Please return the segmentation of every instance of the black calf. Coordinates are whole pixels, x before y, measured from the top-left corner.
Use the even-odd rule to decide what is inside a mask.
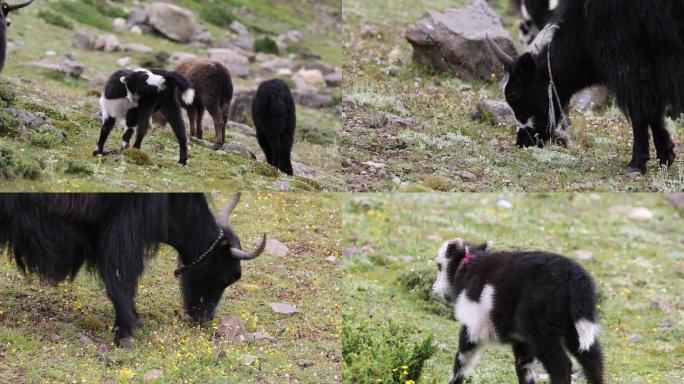
[[[291,162],[291,152],[294,140],[294,134],[296,126],[296,116],[295,103],[290,90],[286,83],[278,79],[272,79],[260,84],[253,102],[252,113],[259,143],[267,159],[268,163],[289,175],[293,175],[293,170]]]

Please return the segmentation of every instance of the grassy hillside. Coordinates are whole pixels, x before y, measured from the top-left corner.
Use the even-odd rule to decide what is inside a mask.
[[[92,85],[88,80],[76,79],[49,71],[30,67],[26,63],[46,58],[56,61],[65,54],[71,54],[86,67],[86,79],[104,79],[119,67],[117,60],[128,55],[136,65],[150,60],[151,55],[143,53],[87,51],[72,46],[72,38],[77,29],[87,29],[99,35],[113,32],[113,18],[133,6],[131,1],[114,1],[115,7],[95,8],[87,4],[103,4],[99,1],[81,2],[62,1],[50,3],[39,0],[14,17],[9,33],[10,51],[7,65],[0,78],[3,89],[13,90],[17,96],[10,106],[23,108],[47,118],[49,127],[28,137],[7,131],[13,123],[0,115],[0,147],[17,170],[0,178],[0,190],[172,190],[177,191],[238,190],[280,190],[286,182],[294,191],[337,190],[342,188],[338,151],[339,113],[333,108],[315,109],[298,106],[298,133],[292,159],[310,168],[313,173],[293,178],[280,174],[264,162],[262,152],[255,139],[227,128],[226,143],[236,143],[247,147],[259,157],[257,162],[237,155],[215,152],[211,148],[214,134],[211,119],[205,119],[205,140],[191,142],[189,166],[177,166],[178,146],[169,126],[152,128],[143,143],[143,154],[120,154],[97,158],[91,156],[101,126],[95,115],[99,109],[98,100],[102,85]],[[303,46],[333,65],[341,65],[341,49],[335,25],[317,15],[321,9],[340,15],[331,1],[312,3],[298,0],[249,2],[234,0],[208,2],[184,0],[177,3],[194,11],[196,18],[208,28],[215,43],[226,39],[227,25],[219,25],[223,19],[216,20],[216,15],[227,15],[225,20],[238,20],[244,23],[254,36],[273,36],[292,29],[300,30],[304,36]],[[116,34],[121,43],[139,43],[151,47],[155,53],[187,52],[206,57],[206,47],[178,44],[152,34],[138,35],[125,31]],[[107,148],[118,148],[122,131],[114,130],[107,144]],[[44,22],[44,12],[61,19],[60,25],[72,26],[72,30]],[[254,81],[233,77],[238,86],[255,85]],[[47,51],[54,51],[55,56],[47,56]],[[138,8],[151,1],[142,1]]]
[[[460,7],[471,1],[467,0],[448,1],[438,0],[393,0],[388,3],[356,0],[344,0],[343,21],[345,93],[358,107],[346,109],[342,140],[344,172],[352,190],[389,191],[397,190],[410,191],[498,191],[503,189],[521,191],[655,191],[684,189],[684,166],[681,149],[684,144],[684,121],[670,122],[669,127],[678,148],[679,162],[665,173],[659,170],[656,161],[651,161],[648,175],[628,176],[624,171],[631,157],[632,127],[615,106],[609,106],[605,111],[583,114],[574,110],[570,116],[573,123],[571,143],[568,148],[556,146],[520,150],[515,146],[515,128],[495,125],[488,121],[478,122],[472,119],[478,99],[483,96],[502,100],[501,78],[492,83],[468,82],[412,64],[412,46],[403,38],[407,27],[419,20],[426,11]],[[517,41],[517,16],[506,15],[509,1],[498,1],[496,9]],[[386,124],[378,112],[388,112],[410,120],[407,125]]]
[[[400,356],[399,348],[433,335],[438,351],[426,364],[420,383],[445,383],[450,377],[460,326],[453,318],[452,311],[429,298],[430,287],[436,276],[435,257],[442,241],[459,237],[475,242],[493,240],[495,249],[546,250],[570,256],[578,249],[594,253],[594,261],[579,261],[596,278],[599,294],[598,313],[602,330],[599,337],[604,347],[608,383],[678,383],[684,379],[684,324],[682,320],[684,289],[684,214],[665,204],[660,194],[568,194],[536,195],[456,194],[386,195],[356,196],[344,205],[343,213],[343,270],[346,276],[344,308],[349,325],[368,320],[377,330],[370,333],[375,342],[386,347],[377,349],[382,356]],[[471,384],[516,383],[512,353],[508,346],[491,347],[474,371]],[[650,220],[640,221],[629,218],[628,210],[634,207],[645,207],[654,214]],[[413,333],[384,335],[390,320],[397,326],[413,328]],[[510,209],[499,207],[499,198],[504,198],[513,205]],[[360,335],[349,333],[343,346]],[[395,369],[410,362],[396,360]],[[374,375],[361,383],[377,382]],[[381,381],[385,383],[397,383],[401,381]]]
[[[185,383],[322,383],[339,383],[339,273],[336,266],[324,259],[337,254],[339,234],[339,200],[333,196],[253,193],[243,195],[242,201],[230,219],[245,246],[255,242],[263,232],[285,244],[289,249],[289,255],[281,257],[266,253],[252,262],[243,263],[243,278],[225,291],[217,316],[237,316],[245,320],[248,332],[265,332],[274,339],[253,340],[241,346],[215,338],[213,326],[201,328],[191,326],[185,321],[177,282],[173,278],[176,252],[167,247],[149,264],[140,284],[136,305],[146,325],[133,333],[138,346],[129,350],[114,347],[111,328],[115,314],[103,288],[94,276],[84,271],[73,282],[50,287],[22,276],[4,253],[0,254],[0,375],[0,383],[139,383],[150,370],[161,369],[164,377],[154,382]],[[270,307],[271,302],[294,304],[302,312],[292,315],[275,314]],[[215,211],[228,201],[229,195],[213,195]],[[245,355],[256,357],[256,362],[245,361]]]

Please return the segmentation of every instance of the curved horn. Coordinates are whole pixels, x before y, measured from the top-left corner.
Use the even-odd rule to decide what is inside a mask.
[[[235,208],[239,202],[242,193],[236,193],[231,199],[228,203],[221,211],[218,217],[217,222],[223,225],[229,225],[229,217],[232,212]]]
[[[29,0],[23,3],[12,5],[7,4],[6,12],[8,13],[25,7],[29,5],[33,2],[33,0]]]
[[[230,249],[232,254],[234,258],[242,260],[250,260],[254,259],[260,255],[265,250],[267,237],[266,238],[266,234],[263,234],[262,240],[260,244],[255,251],[245,251],[235,248]]]
[[[512,66],[515,62],[515,60],[502,49],[487,33],[485,39],[489,46],[498,58],[503,64],[507,69]]]

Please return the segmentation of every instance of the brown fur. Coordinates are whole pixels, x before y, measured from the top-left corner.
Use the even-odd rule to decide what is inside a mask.
[[[217,61],[206,59],[190,59],[181,63],[175,70],[190,81],[196,92],[194,103],[186,108],[190,122],[190,135],[202,139],[203,135],[202,121],[205,110],[212,116],[215,130],[215,142],[214,149],[219,149],[225,142],[225,127],[228,120],[229,109],[233,93],[233,87],[230,72],[224,65]]]

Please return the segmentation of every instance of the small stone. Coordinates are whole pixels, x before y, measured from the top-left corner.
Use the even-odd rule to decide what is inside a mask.
[[[285,192],[289,192],[293,191],[293,187],[292,186],[289,182],[282,180],[278,180],[276,183],[276,188],[280,191]]]
[[[293,314],[298,313],[301,311],[298,309],[294,306],[289,304],[279,303],[271,303],[270,306],[273,312],[281,314]]]
[[[337,258],[334,256],[329,256],[325,258],[325,260],[333,264],[336,264],[337,262]]]
[[[649,220],[653,218],[654,214],[649,209],[642,207],[637,207],[629,210],[628,215],[629,218],[631,219],[643,221]]]
[[[150,335],[149,340],[152,345],[157,346],[164,345],[168,345],[169,341],[168,337],[164,334],[158,331],[153,331]]]
[[[255,341],[262,340],[275,340],[275,338],[266,332],[262,331],[258,332],[256,332],[248,334],[248,338],[251,340],[257,340]]]
[[[241,318],[237,317],[221,316],[219,319],[217,328],[215,332],[215,336],[229,340],[236,344],[242,344],[248,341],[248,336],[245,323]]]
[[[381,169],[385,167],[386,165],[383,163],[376,162],[372,161],[369,161],[361,163],[372,168]]]
[[[130,57],[123,57],[117,60],[117,65],[119,65],[121,67],[127,67],[132,65],[133,63],[133,59]]]
[[[159,369],[152,369],[154,370],[147,371],[143,376],[143,380],[147,382],[150,381],[161,379],[163,376],[163,370]]]
[[[351,97],[347,96],[343,98],[342,103],[342,107],[346,109],[355,109],[357,108],[357,104],[355,99]]]
[[[315,365],[316,364],[312,361],[305,361],[300,363],[299,362],[298,366],[303,369],[308,368],[309,368]]]
[[[468,171],[456,171],[455,174],[459,176],[461,178],[467,180],[476,180],[477,178],[478,177],[474,174]]]
[[[504,199],[499,199],[497,202],[497,207],[505,209],[511,209],[514,207],[512,203]]]
[[[592,252],[584,250],[575,250],[572,255],[575,258],[579,260],[586,261],[590,261],[595,260],[595,256]]]
[[[642,336],[639,334],[635,334],[628,336],[628,340],[633,343],[636,343],[642,340]]]
[[[54,56],[58,53],[56,51],[52,50],[47,50],[45,53],[46,56]]]
[[[268,238],[266,244],[265,251],[276,256],[280,257],[284,257],[289,254],[289,250],[287,246],[277,239],[273,238]]]
[[[84,334],[79,334],[79,340],[84,344],[94,344],[94,343],[91,338]]]
[[[401,61],[402,52],[400,48],[396,47],[389,53],[388,58],[389,63],[397,63]]]
[[[485,98],[478,101],[476,108],[475,118],[478,120],[486,120],[491,119],[495,125],[500,125],[513,126],[517,125],[517,121],[512,111],[507,103],[501,101],[488,99]]]
[[[682,210],[684,210],[684,192],[679,192],[681,193],[669,193],[665,195],[665,201],[677,209]]]
[[[243,359],[246,365],[251,365],[257,361],[258,359],[258,357],[246,354],[246,355],[243,356]]]
[[[414,126],[415,122],[409,118],[405,118],[386,112],[378,112],[373,116],[379,126],[398,129],[408,128]]]
[[[137,35],[142,35],[143,33],[143,31],[141,27],[136,25],[136,26],[131,27],[130,32]]]

